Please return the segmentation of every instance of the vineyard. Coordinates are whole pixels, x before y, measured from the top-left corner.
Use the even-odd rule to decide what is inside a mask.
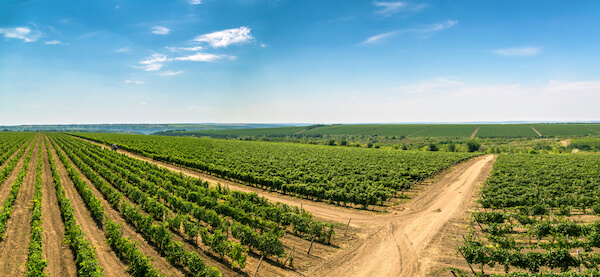
[[[225,187],[213,187],[199,179],[187,177],[139,160],[130,158],[66,135],[23,133],[3,133],[0,137],[2,151],[0,199],[3,205],[0,215],[0,252],[2,275],[53,276],[122,276],[126,274],[133,276],[211,276],[252,274],[262,261],[261,276],[291,269],[293,257],[310,260],[316,258],[301,252],[291,254],[291,245],[319,244],[323,250],[331,246],[336,230],[332,224],[315,220],[310,213],[296,207],[270,202],[254,193],[244,193],[230,190]]]
[[[505,272],[507,276],[599,276],[600,252],[600,224],[598,220],[600,213],[600,158],[596,155],[501,155],[494,165],[492,173],[481,190],[478,200],[479,206],[478,211],[472,214],[471,230],[459,250],[472,267],[473,273],[482,274],[486,271]]]
[[[177,164],[216,175],[223,178],[237,180],[250,185],[285,194],[303,197],[317,201],[324,200],[340,205],[353,204],[358,207],[366,208],[373,205],[381,205],[399,192],[408,190],[425,178],[475,155],[470,153],[425,152],[373,151],[369,149],[343,148],[334,148],[322,146],[206,139],[106,134],[87,134],[79,133],[78,136],[109,145],[115,143],[123,149],[149,157],[155,160]]]

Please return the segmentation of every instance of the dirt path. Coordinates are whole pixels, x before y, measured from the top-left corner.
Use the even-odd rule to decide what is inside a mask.
[[[423,276],[427,273],[424,268],[428,267],[427,263],[431,263],[434,257],[428,257],[426,249],[431,246],[431,242],[449,220],[462,215],[470,203],[469,201],[478,186],[487,176],[495,159],[493,155],[486,155],[460,165],[406,205],[407,209],[396,214],[376,216],[366,220],[357,219],[361,223],[369,223],[370,229],[365,238],[349,248],[344,250],[318,267],[308,275],[315,276]]]
[[[471,135],[470,138],[474,138],[478,132],[481,126],[478,126]]]
[[[529,126],[533,131],[537,133],[539,137],[542,137],[542,134],[532,126]]]
[[[586,128],[589,130],[597,133],[600,133],[600,132],[590,128]]]
[[[46,149],[45,146],[46,140],[44,137],[42,146],[43,152],[43,175],[42,193],[43,235],[43,249],[44,257],[48,262],[45,273],[51,276],[77,276],[77,269],[75,264],[73,255],[68,244],[63,243],[65,230],[58,204],[56,193]]]
[[[28,249],[30,238],[31,228],[30,224],[31,218],[31,208],[34,191],[34,186],[36,174],[36,167],[38,159],[39,143],[39,135],[33,143],[35,147],[29,162],[29,168],[21,186],[15,202],[11,216],[7,223],[7,227],[4,240],[0,244],[0,276],[24,276],[26,270],[25,263],[27,260]],[[20,171],[21,167],[15,168],[15,170]]]
[[[105,241],[104,231],[97,226],[86,207],[83,200],[76,190],[74,184],[70,179],[67,171],[65,167],[61,162],[56,153],[56,151],[51,144],[51,152],[52,152],[56,162],[56,167],[61,176],[61,180],[67,196],[71,201],[74,210],[74,214],[77,222],[85,234],[85,239],[91,242],[91,245],[95,247],[95,253],[101,267],[103,268],[105,276],[113,276],[118,277],[123,276],[127,276],[126,270],[126,266],[120,261],[116,255],[110,248]]]
[[[410,137],[411,136],[427,129],[431,128],[433,126],[430,126],[426,127],[417,131],[407,135],[406,137]]]
[[[23,147],[27,147],[28,146],[27,141],[22,145],[13,153],[10,156],[1,166],[0,164],[0,170],[1,170],[8,165],[8,164]]]

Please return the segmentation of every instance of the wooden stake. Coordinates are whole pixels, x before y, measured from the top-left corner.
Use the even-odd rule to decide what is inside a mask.
[[[345,230],[344,236],[346,236],[346,234],[348,230],[351,219],[352,218],[350,218],[347,224],[347,226]]]
[[[283,264],[284,268],[286,264],[291,256],[293,251],[294,251],[295,247],[296,246],[293,246],[286,259]]]
[[[316,237],[316,235],[314,236],[313,237],[311,241],[311,243],[308,250],[307,254],[310,254],[310,252],[312,248],[313,243]]]
[[[461,255],[467,262],[469,267],[475,276],[477,276],[477,275],[466,258],[463,253],[462,250],[459,249],[459,251]]]
[[[255,277],[257,273],[262,262],[264,256],[261,256],[261,257],[258,264],[254,274],[253,273],[253,277]]]

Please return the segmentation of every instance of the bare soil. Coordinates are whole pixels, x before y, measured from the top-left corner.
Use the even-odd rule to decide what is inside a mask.
[[[73,207],[76,220],[84,233],[85,239],[91,242],[91,244],[94,248],[96,256],[99,262],[99,265],[103,268],[105,276],[113,276],[117,277],[126,276],[126,266],[120,261],[116,255],[110,248],[105,241],[105,235],[103,230],[95,223],[85,205],[83,200],[76,190],[74,184],[70,179],[67,171],[65,167],[58,158],[56,151],[58,151],[51,146],[51,151],[55,158],[57,170],[58,170],[61,176],[61,180],[67,196],[71,201]]]
[[[478,132],[481,126],[478,126],[471,135],[470,138],[474,138]]]
[[[31,218],[31,208],[34,190],[35,177],[37,161],[37,157],[39,149],[39,135],[33,143],[35,146],[29,164],[29,168],[21,186],[15,202],[11,216],[7,223],[7,228],[4,239],[0,243],[0,276],[24,276],[26,272],[25,262],[27,261],[28,248],[30,239],[31,228],[30,224]],[[12,185],[12,181],[7,185],[5,184],[9,191]],[[17,166],[14,170],[18,173],[22,168]]]
[[[529,126],[533,131],[537,133],[539,137],[542,137],[542,134],[532,126]]]
[[[43,180],[42,189],[43,201],[42,199],[43,229],[43,253],[44,257],[48,262],[45,272],[49,276],[77,276],[77,269],[74,261],[74,257],[68,244],[63,243],[64,239],[65,231],[56,195],[56,191],[52,177],[52,174],[48,158],[48,154],[45,147],[46,139],[42,145],[43,153],[43,172],[42,176]]]
[[[438,248],[444,245],[445,241],[436,241],[444,227],[450,220],[462,217],[472,203],[472,199],[479,184],[484,181],[491,169],[496,156],[486,155],[459,165],[449,173],[441,178],[430,187],[426,188],[421,194],[407,204],[404,211],[394,212],[388,215],[376,216],[371,219],[358,221],[365,224],[369,231],[365,232],[365,238],[314,269],[310,275],[317,276],[426,276],[430,268],[437,263],[438,255],[432,255],[431,249]]]
[[[155,161],[146,157],[119,150],[120,153],[156,164],[176,172],[203,179],[214,185],[219,183],[237,191],[255,192],[273,201],[299,206],[312,213],[315,217],[329,221],[347,224],[351,219],[348,237],[342,235],[344,228],[336,228],[338,241],[334,241],[338,248],[329,246],[318,259],[301,259],[297,266],[297,274],[308,276],[439,276],[443,267],[460,265],[460,260],[456,258],[455,247],[459,245],[459,235],[465,232],[464,226],[470,213],[469,209],[474,207],[475,192],[488,175],[497,156],[487,155],[462,163],[449,170],[447,174],[438,177],[416,197],[405,204],[388,209],[388,213],[378,213],[335,206],[265,191],[178,166]],[[296,275],[289,271],[273,271],[273,275]],[[248,266],[254,263],[249,260]],[[260,273],[264,274],[261,266]]]

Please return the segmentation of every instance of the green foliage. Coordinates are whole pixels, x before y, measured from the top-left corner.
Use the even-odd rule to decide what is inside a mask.
[[[343,147],[329,147],[306,145],[189,138],[179,138],[106,134],[77,134],[83,137],[105,143],[116,143],[124,149],[150,157],[156,160],[182,165],[211,173],[227,179],[235,179],[259,187],[299,196],[308,197],[315,200],[330,200],[336,203],[353,203],[357,205],[374,205],[385,201],[398,190],[409,189],[416,181],[433,174],[461,160],[469,158],[472,154],[463,153],[419,152],[402,152],[389,150],[377,151],[366,149]]]

